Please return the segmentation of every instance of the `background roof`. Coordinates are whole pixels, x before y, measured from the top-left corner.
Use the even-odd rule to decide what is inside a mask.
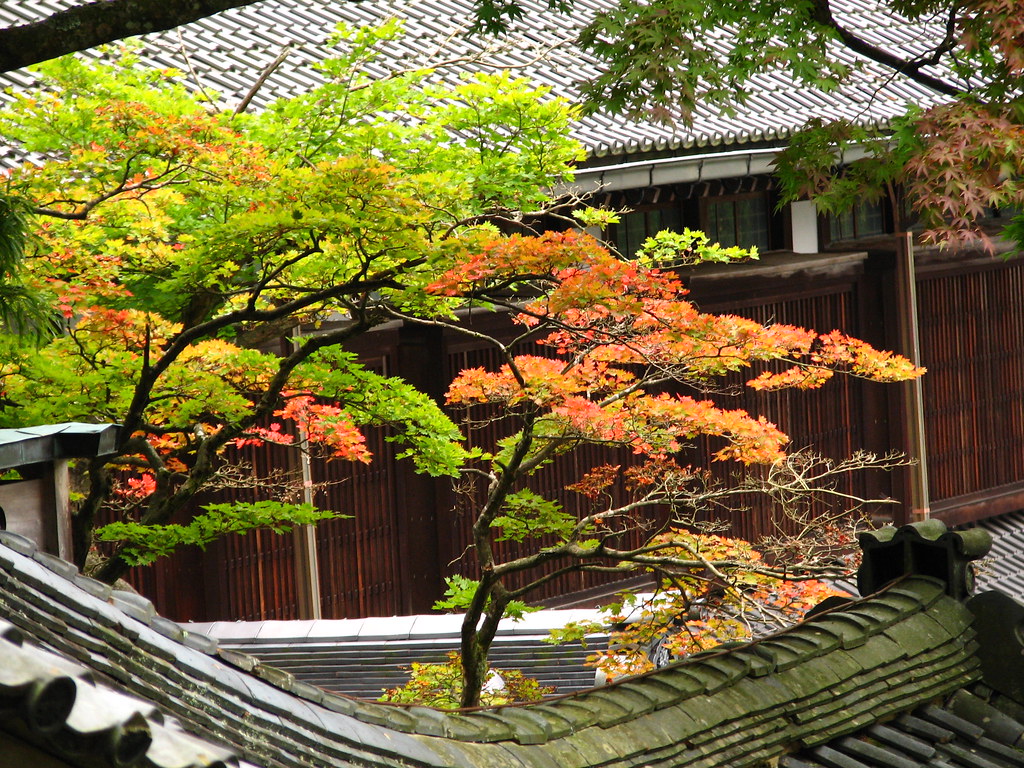
[[[253,102],[257,106],[315,85],[320,77],[310,65],[323,55],[320,46],[338,23],[373,24],[393,16],[406,20],[406,36],[390,45],[387,65],[376,67],[377,73],[454,59],[464,59],[440,73],[446,80],[455,81],[459,70],[514,66],[516,72],[553,86],[557,93],[572,98],[577,94],[574,83],[595,73],[597,62],[579,52],[572,41],[577,29],[602,8],[609,7],[609,0],[578,0],[571,15],[553,13],[539,0],[523,0],[524,20],[515,24],[507,38],[463,37],[472,19],[472,0],[408,0],[348,2],[337,0],[266,0],[247,7],[231,10],[175,30],[146,37],[142,62],[160,67],[173,67],[187,73],[186,80],[219,91],[227,104],[235,105],[287,45],[292,47],[284,63],[270,76]],[[756,78],[747,105],[735,115],[725,115],[715,108],[698,108],[691,127],[625,120],[602,112],[582,120],[575,133],[596,157],[649,151],[687,150],[782,141],[812,118],[847,118],[863,124],[883,123],[904,111],[905,103],[931,104],[939,99],[930,91],[845,52],[839,57],[855,68],[849,83],[839,91],[827,94],[797,85],[783,72]],[[835,0],[835,17],[860,32],[869,42],[911,54],[933,36],[926,27],[896,19],[869,0]],[[0,24],[13,25],[37,20],[58,9],[77,4],[70,0],[0,0]],[[33,81],[30,75],[21,71],[0,75],[0,87],[23,87]],[[486,47],[483,59],[467,63],[465,57],[477,54]]]

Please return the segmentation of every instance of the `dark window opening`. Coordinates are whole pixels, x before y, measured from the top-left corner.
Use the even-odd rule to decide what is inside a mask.
[[[677,206],[633,211],[620,216],[620,221],[615,227],[611,238],[620,254],[627,258],[633,258],[647,238],[662,230],[682,231],[685,226],[681,212]]]
[[[771,213],[767,197],[764,193],[738,197],[707,200],[705,207],[705,231],[712,242],[717,242],[726,247],[737,246],[748,248],[755,246],[762,250],[770,249],[772,243],[771,230]]]
[[[841,213],[830,216],[829,225],[830,240],[835,241],[839,240],[854,239],[887,233],[886,219],[881,200],[872,202],[863,202]]]
[[[681,232],[686,228],[705,232],[712,242],[719,242],[724,246],[757,247],[762,250],[784,247],[786,237],[784,215],[775,209],[777,200],[769,178],[761,177],[747,177],[730,180],[714,180],[698,184],[640,190],[629,190],[609,199],[609,207],[631,208],[628,213],[620,214],[620,221],[607,229],[606,238],[625,258],[634,257],[646,239],[663,230]]]

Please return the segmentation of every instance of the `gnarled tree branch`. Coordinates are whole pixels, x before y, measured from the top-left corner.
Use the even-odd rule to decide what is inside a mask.
[[[168,30],[229,9],[253,4],[256,0],[104,0],[74,6],[54,13],[42,20],[24,25],[0,29],[0,71],[9,71],[132,36]]]

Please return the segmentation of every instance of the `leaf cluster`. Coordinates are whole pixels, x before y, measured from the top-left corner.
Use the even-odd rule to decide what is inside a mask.
[[[414,704],[445,709],[457,709],[460,705],[463,684],[461,658],[458,652],[450,651],[447,662],[436,664],[414,662],[410,666],[409,679],[403,686],[385,691],[379,701],[401,704]],[[491,670],[481,698],[481,706],[500,706],[510,704],[538,701],[554,693],[554,688],[542,686],[535,678],[526,677],[520,670]]]
[[[836,37],[833,30],[819,21],[812,0],[794,2],[778,0],[728,1],[710,5],[699,0],[657,0],[653,3],[623,0],[610,10],[601,12],[580,34],[580,43],[599,58],[602,72],[582,85],[590,110],[603,109],[637,115],[687,119],[697,105],[715,105],[728,113],[742,109],[748,84],[762,73],[787,71],[793,83],[833,88],[848,71],[846,66],[829,54],[828,43]]]
[[[548,643],[586,642],[587,635],[610,633],[608,649],[592,652],[587,661],[608,680],[641,673],[680,658],[727,643],[744,641],[794,622],[827,597],[846,595],[823,581],[812,579],[791,580],[762,572],[765,564],[761,553],[745,540],[704,532],[674,528],[656,537],[653,543],[666,546],[662,554],[701,561],[699,565],[662,571],[656,590],[650,594],[624,593],[616,602],[601,608],[608,621],[574,622],[549,634]]]
[[[0,116],[0,128],[42,161],[17,167],[7,176],[1,257],[22,261],[26,286],[51,304],[61,332],[36,347],[17,334],[0,332],[1,421],[6,425],[76,420],[123,423],[125,437],[120,454],[89,468],[97,477],[112,470],[143,472],[154,480],[150,495],[135,501],[141,516],[124,526],[165,525],[217,473],[215,456],[229,446],[271,441],[345,460],[370,461],[362,429],[380,425],[421,473],[451,475],[467,460],[461,433],[433,400],[402,380],[373,373],[338,345],[404,312],[427,318],[451,314],[453,299],[425,290],[433,278],[496,231],[489,223],[547,203],[546,187],[569,178],[581,147],[566,135],[573,112],[565,102],[508,75],[470,77],[454,89],[438,88],[427,69],[370,78],[364,72],[383,42],[401,34],[397,24],[380,28],[338,31],[336,55],[321,64],[325,84],[258,113],[217,111],[214,94],[197,98],[180,86],[177,72],[142,70],[130,48],[106,63],[70,58],[40,66],[41,90],[20,92]],[[144,552],[169,552],[174,542],[207,541],[203,517],[190,528],[156,528]],[[80,544],[87,544],[94,515],[109,499],[109,483],[96,481],[82,503]],[[117,532],[125,562],[143,557],[135,527]],[[293,335],[291,352],[280,354],[267,341]]]
[[[279,534],[290,532],[294,526],[313,525],[321,521],[349,517],[333,511],[315,509],[311,504],[291,504],[267,500],[268,501],[209,504],[187,524],[145,524],[129,521],[119,521],[107,524],[95,531],[99,541],[124,543],[120,553],[133,565],[147,565],[174,552],[179,546],[197,546],[202,549],[223,535],[230,534],[244,535],[255,530],[264,530]]]
[[[473,602],[480,585],[479,581],[457,574],[445,578],[446,589],[443,598],[435,602],[434,609],[439,611],[452,612],[462,612],[467,610]],[[521,620],[525,614],[540,610],[540,606],[531,606],[521,601],[513,600],[506,604],[503,615],[507,616],[513,620]]]

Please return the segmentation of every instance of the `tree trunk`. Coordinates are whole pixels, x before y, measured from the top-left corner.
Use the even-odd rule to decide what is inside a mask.
[[[81,3],[56,12],[37,22],[0,29],[0,71],[9,71],[67,54],[132,36],[170,29],[225,10],[250,4],[256,0],[104,0],[100,2]]]
[[[72,559],[76,566],[84,572],[93,541],[93,532],[96,525],[96,516],[103,502],[108,498],[112,483],[109,473],[105,470],[105,459],[91,459],[86,470],[89,486],[86,497],[80,506],[71,517]]]
[[[473,707],[480,706],[482,690],[488,675],[488,656],[487,649],[482,648],[476,633],[474,633],[474,639],[468,648],[464,646],[462,652],[462,662],[463,686],[460,703],[460,707]]]
[[[482,581],[474,600],[474,604],[467,612],[463,625],[461,651],[462,655],[463,689],[460,703],[460,707],[471,707],[480,706],[482,689],[487,680],[489,670],[488,657],[490,648],[509,600],[506,591],[500,582],[484,586]],[[478,605],[487,605],[485,610],[472,610]],[[480,622],[481,612],[484,618]]]

